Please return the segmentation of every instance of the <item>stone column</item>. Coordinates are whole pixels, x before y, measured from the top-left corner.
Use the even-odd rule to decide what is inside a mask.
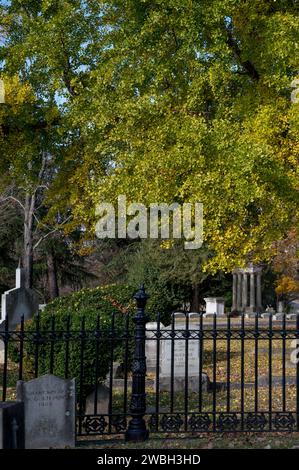
[[[256,276],[256,283],[257,281],[256,290],[256,297],[257,309],[259,312],[262,311],[262,302],[261,285],[261,272],[258,272]]]
[[[240,311],[241,311],[242,305],[242,274],[240,273],[238,273],[237,276],[238,281],[237,286],[237,310]]]
[[[237,274],[235,273],[233,273],[233,292],[232,307],[232,311],[236,311],[237,309]]]
[[[242,295],[242,309],[244,312],[247,306],[247,301],[248,285],[248,281],[247,274],[245,271],[243,274],[243,278]]]
[[[252,273],[250,275],[250,310],[251,312],[255,312],[256,308],[255,297],[255,275],[256,274]]]

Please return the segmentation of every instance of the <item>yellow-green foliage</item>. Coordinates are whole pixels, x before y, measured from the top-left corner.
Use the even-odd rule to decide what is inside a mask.
[[[298,74],[299,15],[297,3],[286,0],[254,0],[246,2],[235,0],[127,0],[57,2],[48,0],[41,2],[26,2],[27,9],[17,5],[5,15],[7,23],[13,25],[4,53],[7,73],[14,74],[27,66],[26,76],[34,90],[38,90],[51,110],[58,95],[62,112],[58,135],[65,144],[56,147],[63,155],[49,198],[56,203],[54,210],[72,207],[74,216],[69,225],[83,223],[90,234],[94,229],[94,207],[98,201],[115,201],[119,194],[126,194],[129,200],[148,204],[152,202],[204,202],[205,240],[216,255],[205,266],[212,270],[227,269],[243,264],[250,256],[256,262],[271,258],[273,241],[283,238],[288,229],[298,224],[298,208],[299,104],[291,101],[291,83]]]

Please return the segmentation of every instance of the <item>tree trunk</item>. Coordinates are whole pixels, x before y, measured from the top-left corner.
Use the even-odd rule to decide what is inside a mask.
[[[191,306],[190,308],[191,312],[199,312],[199,308],[200,304],[199,299],[199,285],[197,284],[192,287],[192,295]]]
[[[23,263],[25,283],[25,287],[32,288],[33,282],[33,223],[35,203],[35,195],[26,194],[25,203],[24,229],[24,242]]]
[[[59,292],[57,276],[57,272],[56,261],[52,250],[51,249],[47,256],[47,262],[48,280],[48,284],[49,294],[50,300],[52,300],[59,296]]]

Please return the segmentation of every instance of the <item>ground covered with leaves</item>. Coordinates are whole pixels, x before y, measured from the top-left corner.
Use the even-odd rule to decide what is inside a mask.
[[[232,434],[231,433],[218,435],[200,435],[192,438],[181,435],[175,438],[167,437],[162,439],[158,438],[157,439],[151,438],[147,441],[142,443],[128,443],[122,440],[92,441],[83,440],[78,442],[78,448],[85,448],[112,449],[299,449],[299,433],[286,434],[278,433],[269,434],[265,433],[253,434],[248,433],[242,434]]]

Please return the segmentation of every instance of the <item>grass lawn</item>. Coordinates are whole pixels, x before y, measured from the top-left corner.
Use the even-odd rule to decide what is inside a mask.
[[[193,438],[185,437],[184,435],[174,438],[169,438],[157,439],[151,438],[147,441],[142,443],[127,443],[123,440],[90,441],[86,440],[78,442],[78,448],[101,449],[167,449],[271,449],[299,449],[299,433],[281,434],[265,434],[267,433],[254,434],[247,433],[245,434],[208,435],[210,436],[202,435]]]

